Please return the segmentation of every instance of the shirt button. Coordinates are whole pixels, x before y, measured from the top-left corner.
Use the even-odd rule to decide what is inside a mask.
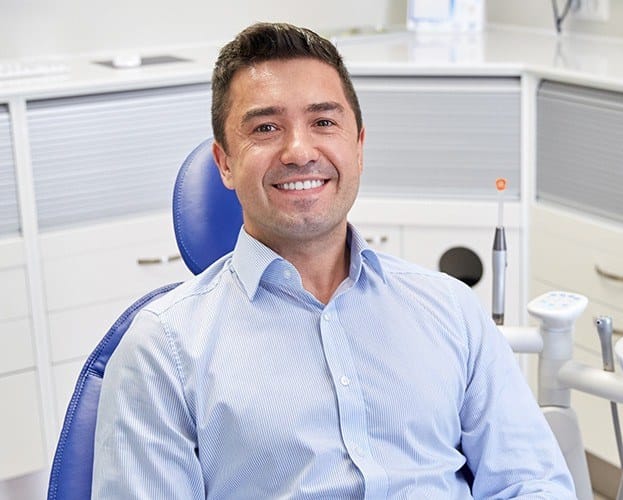
[[[363,448],[361,446],[357,445],[354,447],[354,451],[358,456],[363,457],[365,456],[365,452]]]
[[[326,321],[330,321],[331,317],[329,313],[324,313],[323,315],[323,319]]]
[[[283,274],[284,278],[289,280],[291,278],[292,274],[293,273],[289,270],[285,270]]]
[[[345,375],[343,375],[340,379],[340,383],[344,386],[349,386],[350,384],[350,378]]]

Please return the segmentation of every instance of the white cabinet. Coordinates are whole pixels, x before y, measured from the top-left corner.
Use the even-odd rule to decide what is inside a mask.
[[[2,406],[2,413],[0,417],[0,468],[0,480],[11,478],[34,471],[46,465],[47,455],[44,445],[43,437],[42,412],[39,403],[37,378],[34,370],[27,370],[0,377],[0,394],[4,402]]]
[[[511,216],[506,219],[509,262],[507,277],[506,323],[519,323],[523,317],[524,263],[525,255],[521,233],[521,95],[519,78],[477,77],[356,76],[353,81],[359,97],[366,133],[364,148],[364,167],[359,198],[351,214],[351,221],[365,226],[379,241],[391,230],[398,232],[383,244],[398,255],[434,270],[443,270],[471,284],[487,310],[491,310],[491,251],[497,214],[495,180],[504,176],[509,183],[505,198]],[[449,267],[442,260],[446,259],[451,263]]]
[[[602,310],[596,314],[612,315],[615,328],[623,329],[623,281],[607,277],[602,273],[623,276],[623,259],[620,252],[623,244],[623,227],[603,221],[599,221],[552,206],[540,204],[532,208],[532,223],[533,235],[531,248],[532,262],[532,272],[534,279],[550,286],[583,294],[590,298],[590,308]],[[575,343],[596,354],[600,353],[599,340],[590,315],[586,312],[580,320],[574,339]]]
[[[621,165],[623,156],[623,93],[546,81],[541,83],[537,94],[536,201],[531,210],[531,294],[535,295],[554,289],[568,290],[586,295],[590,301],[587,309],[577,322],[574,337],[574,358],[597,368],[602,368],[599,340],[592,318],[599,315],[612,316],[614,329],[623,330],[623,224],[623,203],[620,191],[623,180]],[[572,390],[572,405],[577,412],[585,445],[588,451],[618,466],[619,461],[608,401]]]
[[[41,466],[40,453],[49,453],[41,441],[42,429],[59,429],[78,373],[85,359],[122,311],[141,295],[161,285],[186,279],[189,275],[182,261],[170,258],[177,254],[169,210],[174,179],[182,160],[200,142],[211,135],[209,83],[198,83],[99,93],[27,99],[19,106],[21,133],[27,134],[18,168],[27,170],[22,191],[33,197],[28,212],[37,231],[26,234],[29,262],[20,246],[20,261],[0,270],[0,275],[12,290],[0,304],[1,346],[10,345],[11,356],[0,350],[0,383],[5,372],[8,392],[21,384],[24,388],[22,411],[32,410],[19,428],[38,441],[23,473]],[[499,175],[509,178],[508,199],[516,204],[520,198],[520,78],[396,78],[356,77],[355,82],[360,98],[368,133],[365,149],[365,171],[361,187],[364,209],[354,208],[353,219],[373,247],[438,269],[439,256],[454,245],[474,249],[484,268],[476,290],[489,308],[489,258],[496,212],[494,181]],[[0,141],[0,196],[17,200],[10,148]],[[0,238],[5,231],[16,237],[19,228],[17,201],[8,209],[13,218],[4,217],[4,205],[0,204]],[[516,216],[508,236],[517,253],[511,264],[509,285],[514,287],[521,260]],[[484,202],[474,213],[466,211],[463,203],[441,217],[435,208],[458,198],[470,204]],[[11,137],[7,109],[0,106],[0,137]],[[50,374],[49,391],[41,395],[41,373]],[[517,316],[514,296],[508,302],[509,319]],[[29,303],[36,296],[36,321],[31,321]],[[431,201],[418,212],[411,211],[412,202]],[[0,479],[16,472],[0,463]],[[41,290],[27,290],[26,283],[40,284]],[[12,310],[12,317],[3,317],[3,306]],[[470,222],[479,221],[474,227],[465,227],[466,213]],[[10,454],[19,441],[15,438],[6,451]],[[29,271],[37,272],[37,280],[27,280]]]
[[[357,226],[376,249],[402,257],[432,270],[440,270],[461,279],[472,287],[486,310],[490,312],[492,301],[492,247],[497,214],[497,204],[485,201],[459,202],[441,199],[427,200],[409,200],[398,198],[372,198],[361,196],[356,202],[348,219]],[[514,202],[505,205],[505,220],[508,257],[505,320],[506,324],[522,324],[525,306],[522,299],[523,281],[525,272],[523,242],[521,227],[521,204]]]
[[[532,208],[532,241],[531,245],[532,265],[531,291],[534,296],[552,290],[564,290],[580,293],[590,298],[587,309],[577,322],[574,334],[574,358],[601,370],[602,364],[598,335],[592,319],[599,315],[612,316],[614,328],[623,329],[623,283],[601,275],[595,270],[596,266],[615,274],[623,274],[623,262],[619,250],[623,244],[623,228],[616,224],[597,220],[550,205],[538,204]],[[577,412],[586,450],[616,465],[619,461],[611,419],[609,403],[602,399],[572,390],[572,405]]]
[[[29,101],[27,105],[28,132],[31,151],[33,187],[36,201],[44,301],[56,404],[55,426],[59,428],[72,391],[77,369],[121,313],[136,299],[157,287],[186,279],[190,275],[181,260],[175,259],[177,252],[171,220],[171,203],[174,180],[182,161],[195,146],[210,136],[210,93],[208,84],[194,84]]]
[[[0,375],[34,367],[34,349],[32,336],[30,316],[30,303],[28,294],[26,270],[24,265],[23,244],[20,238],[0,240]]]
[[[192,83],[119,91],[33,99],[14,99],[0,109],[0,398],[7,403],[0,415],[0,480],[31,472],[47,465],[82,363],[120,314],[137,298],[162,285],[187,279],[189,273],[178,256],[172,227],[171,204],[174,179],[183,160],[194,147],[211,135],[209,83]]]
[[[0,480],[10,478],[33,471],[45,465],[46,453],[43,436],[42,413],[36,374],[36,367],[29,296],[22,241],[18,238],[0,240],[0,398],[3,402],[0,419]]]
[[[162,285],[187,279],[191,274],[178,257],[170,213],[163,213],[59,231],[47,232],[41,236],[41,248],[50,340],[51,359],[54,369],[54,385],[60,423],[76,380],[66,373],[77,374],[74,365],[82,363],[122,312],[133,302],[146,293]]]
[[[494,228],[479,224],[469,216],[470,209],[466,207],[464,221],[447,222],[436,227],[409,227],[405,230],[404,241],[405,252],[404,257],[428,268],[443,271],[460,279],[471,286],[485,309],[491,312],[492,302],[492,248]],[[510,227],[505,229],[508,249],[508,264],[506,272],[505,323],[511,325],[521,324],[522,310],[520,287],[522,264],[522,253],[519,229]]]
[[[3,403],[0,413],[0,481],[30,472],[44,466],[47,458],[42,424],[43,420],[37,377],[33,329],[24,242],[20,234],[20,217],[18,205],[16,176],[9,116],[7,107],[0,105],[0,399]]]
[[[362,222],[356,224],[357,229],[361,232],[366,241],[374,250],[399,257],[403,257],[403,227],[390,224],[373,224]]]

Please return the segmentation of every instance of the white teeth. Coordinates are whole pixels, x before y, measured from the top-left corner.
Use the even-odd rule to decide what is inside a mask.
[[[310,189],[315,188],[322,186],[326,182],[323,180],[307,180],[303,181],[299,181],[286,183],[282,184],[278,184],[277,187],[284,190],[297,190],[297,191]]]

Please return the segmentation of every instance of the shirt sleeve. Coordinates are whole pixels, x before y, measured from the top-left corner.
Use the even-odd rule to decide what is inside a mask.
[[[197,456],[194,424],[186,403],[172,344],[157,316],[144,310],[138,314],[109,361],[102,385],[96,426],[92,497],[97,500],[112,499],[205,499],[205,493],[200,464]]]
[[[576,499],[573,482],[557,442],[527,382],[511,349],[503,335],[487,315],[469,288],[462,286],[458,293],[460,306],[463,311],[470,353],[468,365],[466,393],[460,415],[462,428],[462,449],[474,478],[472,492],[475,499],[504,499],[519,498],[564,500]]]

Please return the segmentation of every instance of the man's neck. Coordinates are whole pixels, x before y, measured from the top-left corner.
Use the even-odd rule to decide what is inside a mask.
[[[284,246],[279,248],[273,248],[276,252],[291,263],[298,271],[302,279],[303,287],[320,301],[326,305],[336,290],[348,275],[350,264],[350,250],[347,243],[346,233],[339,237],[333,236],[329,238],[313,239],[303,244],[299,242],[295,245]]]
[[[304,288],[318,299],[322,304],[327,304],[339,286],[348,275],[350,259],[350,252],[344,241],[344,243],[338,251],[333,253],[333,257],[318,259],[318,254],[296,256],[287,259],[297,268],[301,277]],[[325,246],[324,251],[328,252]]]

